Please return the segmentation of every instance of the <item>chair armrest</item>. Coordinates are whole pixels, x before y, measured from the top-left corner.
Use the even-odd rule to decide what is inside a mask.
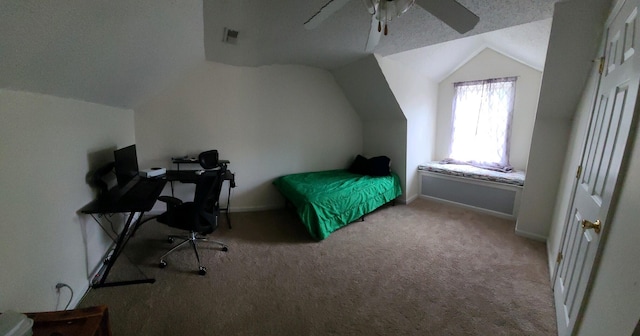
[[[167,205],[174,206],[182,205],[183,201],[175,197],[169,196],[163,196],[165,195],[158,197],[158,200],[167,204]]]
[[[222,168],[220,166],[216,166],[218,167],[207,169],[198,170],[194,173],[199,176],[201,175],[210,173],[211,172],[218,171]]]

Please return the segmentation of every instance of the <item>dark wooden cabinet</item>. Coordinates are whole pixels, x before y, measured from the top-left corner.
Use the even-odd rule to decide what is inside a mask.
[[[34,320],[33,331],[33,336],[112,336],[111,332],[107,305],[71,310],[50,312],[24,313],[30,318]]]

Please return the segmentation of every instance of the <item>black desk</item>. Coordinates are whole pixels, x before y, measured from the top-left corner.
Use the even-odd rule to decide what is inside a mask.
[[[196,157],[190,157],[186,156],[188,157],[177,157],[171,158],[172,162],[172,163],[176,164],[178,172],[180,169],[180,164],[197,164],[199,165],[200,163]],[[231,162],[227,160],[218,160],[219,165],[227,165]]]
[[[118,237],[112,254],[107,259],[98,273],[94,278],[91,286],[95,288],[117,286],[144,283],[154,283],[156,279],[144,279],[127,281],[111,282],[106,282],[109,273],[132,234],[141,223],[141,219],[144,213],[152,209],[157,199],[162,192],[167,180],[162,178],[156,178],[154,179],[145,179],[146,183],[151,183],[153,186],[153,190],[143,197],[131,197],[129,194],[121,195],[121,190],[117,187],[110,189],[108,194],[93,201],[81,208],[80,213],[88,214],[130,213],[129,214],[124,227]],[[133,226],[132,224],[135,213],[141,213]]]

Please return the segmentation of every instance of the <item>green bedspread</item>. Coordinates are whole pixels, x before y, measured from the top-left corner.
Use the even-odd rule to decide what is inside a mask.
[[[402,192],[398,175],[393,172],[391,176],[375,177],[350,173],[346,170],[331,170],[317,172],[303,173],[287,175],[277,178],[273,183],[278,189],[296,208],[297,212],[313,239],[320,240],[327,238],[330,233],[350,223],[401,195]]]

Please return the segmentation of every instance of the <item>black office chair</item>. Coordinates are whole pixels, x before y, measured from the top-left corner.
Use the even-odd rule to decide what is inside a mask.
[[[216,150],[209,150],[207,151],[201,152],[199,155],[198,160],[200,164],[203,169],[213,169],[218,167],[219,159],[218,151]]]
[[[202,168],[206,170],[210,169],[214,169],[220,166],[225,169],[227,168],[226,163],[219,163],[219,154],[217,150],[209,150],[200,153],[198,159],[200,164]],[[232,228],[231,221],[229,213],[229,203],[231,192],[231,188],[235,188],[235,174],[228,170],[223,175],[223,181],[228,179],[229,183],[229,192],[227,198],[227,202],[226,207],[221,209],[226,215],[227,223],[230,230]]]
[[[196,183],[196,188],[193,202],[184,202],[177,198],[169,196],[162,196],[157,199],[167,204],[167,211],[157,217],[158,222],[165,224],[171,227],[188,231],[190,235],[186,236],[169,235],[169,242],[172,243],[176,237],[184,240],[174,247],[162,256],[159,265],[162,269],[167,266],[166,257],[171,253],[188,242],[192,245],[198,264],[198,272],[201,276],[206,274],[206,268],[201,264],[196,243],[198,241],[209,241],[220,246],[222,251],[228,251],[227,245],[218,241],[208,240],[202,236],[214,232],[218,226],[219,204],[219,199],[224,175],[226,170],[223,166],[217,169],[202,171]]]

